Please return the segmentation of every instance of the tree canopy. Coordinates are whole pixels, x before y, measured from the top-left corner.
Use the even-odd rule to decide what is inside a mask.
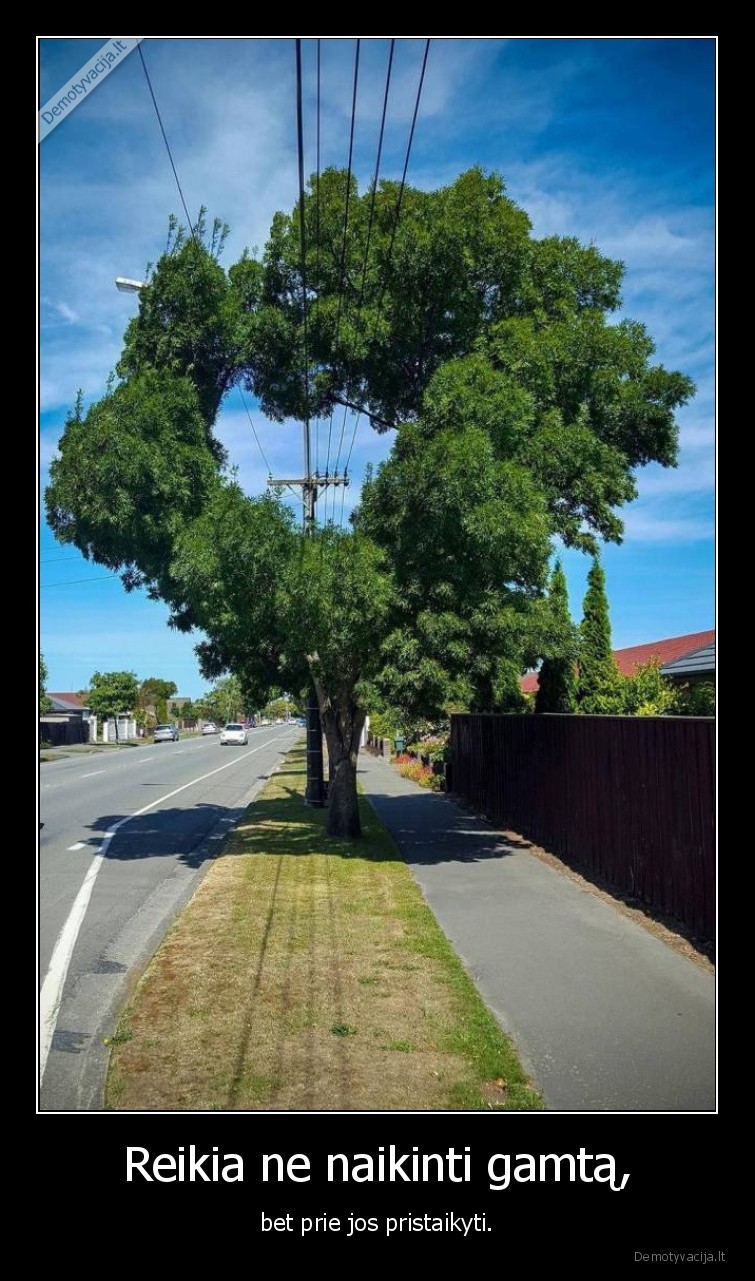
[[[118,717],[134,710],[137,704],[139,692],[139,683],[135,673],[131,671],[103,672],[96,671],[92,677],[87,701],[90,708],[97,716],[104,719],[115,718],[116,738],[118,738]]]
[[[136,709],[141,723],[162,722],[168,720],[168,700],[177,693],[177,686],[175,682],[159,678],[152,677],[146,679],[140,684],[137,697]]]
[[[330,831],[356,835],[356,754],[366,708],[394,704],[414,715],[436,715],[452,704],[497,711],[520,703],[519,674],[564,644],[564,622],[545,594],[553,539],[594,553],[602,540],[621,541],[620,507],[636,495],[635,470],[647,462],[676,463],[675,411],[694,391],[689,378],[652,363],[654,344],[641,322],[611,319],[620,306],[623,266],[569,237],[534,238],[528,216],[507,196],[501,176],[472,169],[436,192],[404,188],[387,180],[361,194],[343,171],[328,170],[310,183],[301,208],[275,215],[262,260],[245,255],[225,273],[217,259],[225,231],[216,221],[210,238],[203,222],[188,240],[172,225],[167,248],[140,295],[139,315],[128,326],[116,384],[85,413],[79,400],[66,425],[46,496],[48,519],[58,538],[170,604],[172,626],[205,633],[196,650],[205,677],[237,676],[247,706],[261,706],[272,686],[297,691],[315,681],[331,758]],[[253,392],[270,418],[329,416],[342,406],[363,409],[377,431],[396,429],[392,455],[366,482],[351,531],[328,527],[304,541],[280,495],[246,496],[212,430],[225,392],[236,383]],[[300,255],[302,217],[307,248],[304,275]]]
[[[538,688],[535,703],[535,712],[568,714],[574,711],[577,644],[577,632],[570,617],[566,579],[561,563],[556,561],[551,579],[549,596],[555,633],[554,652],[546,654],[538,675]]]
[[[39,713],[42,714],[51,711],[52,703],[46,692],[48,677],[48,669],[43,655],[40,651],[38,663],[39,697]]]

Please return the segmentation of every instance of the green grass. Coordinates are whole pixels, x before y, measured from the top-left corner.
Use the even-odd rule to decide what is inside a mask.
[[[296,747],[248,810],[149,966],[114,1037],[106,1099],[108,1109],[142,1110],[415,1111],[540,1110],[542,1098],[528,1081],[514,1047],[483,1002],[473,982],[439,926],[391,838],[367,802],[360,797],[363,839],[342,842],[326,836],[326,813],[304,806],[304,750]]]

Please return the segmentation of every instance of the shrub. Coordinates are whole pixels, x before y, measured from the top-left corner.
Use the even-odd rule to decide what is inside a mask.
[[[441,790],[441,777],[433,772],[432,768],[421,764],[417,759],[402,755],[394,759],[394,763],[397,767],[400,774],[428,790]]]

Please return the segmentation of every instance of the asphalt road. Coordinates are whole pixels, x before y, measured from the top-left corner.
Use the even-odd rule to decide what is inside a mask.
[[[131,983],[193,891],[224,837],[301,731],[295,727],[281,726],[251,730],[247,747],[220,747],[216,736],[124,750],[77,755],[40,766],[39,926],[40,1020],[40,1109],[44,1111],[84,1111],[101,1109],[108,1052],[103,1040],[111,1035]]]

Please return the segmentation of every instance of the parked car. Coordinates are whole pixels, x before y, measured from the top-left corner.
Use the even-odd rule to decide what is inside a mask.
[[[217,727],[214,723],[210,722],[204,724],[202,728],[202,735],[212,735],[218,733]]]
[[[241,723],[227,723],[220,734],[220,745],[232,744],[241,745],[246,745],[248,742],[248,734],[246,728]]]
[[[154,734],[154,743],[158,742],[171,741],[175,742],[179,740],[179,731],[177,726],[173,724],[159,724],[155,727]]]

